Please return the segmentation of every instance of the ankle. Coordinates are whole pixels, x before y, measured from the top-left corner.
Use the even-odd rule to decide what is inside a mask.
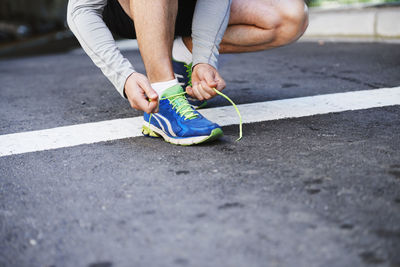
[[[151,83],[151,87],[156,91],[159,96],[160,98],[166,89],[171,88],[171,87],[176,85],[179,84],[177,79],[175,78],[176,79],[161,82]]]

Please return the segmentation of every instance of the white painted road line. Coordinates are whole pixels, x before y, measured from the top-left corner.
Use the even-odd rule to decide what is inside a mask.
[[[400,105],[400,87],[388,88],[331,94],[263,102],[238,105],[243,118],[243,123],[250,123],[290,118],[302,117],[337,112],[349,111],[396,105]],[[141,128],[143,121],[142,117],[120,119],[75,125],[35,131],[10,134],[0,135],[0,157],[12,155],[74,146],[112,140],[141,136]],[[226,106],[201,110],[202,114],[211,120],[223,126],[238,124],[238,119],[235,111],[232,106]]]

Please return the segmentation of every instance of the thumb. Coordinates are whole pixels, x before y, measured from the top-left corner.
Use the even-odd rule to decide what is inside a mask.
[[[156,101],[158,99],[158,95],[154,89],[151,86],[148,80],[146,79],[139,81],[139,84],[145,93],[148,98],[152,101]]]
[[[206,72],[204,76],[206,82],[209,87],[215,87],[217,86],[217,82],[215,80],[214,74],[213,76],[210,72]]]
[[[186,89],[186,93],[190,95],[191,96],[193,96],[193,90],[191,86],[187,86]]]
[[[220,91],[226,87],[226,83],[224,79],[217,73],[216,75],[217,87],[216,89]]]

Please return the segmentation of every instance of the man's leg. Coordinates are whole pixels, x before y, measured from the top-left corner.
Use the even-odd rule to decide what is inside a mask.
[[[175,23],[178,7],[178,0],[154,0],[150,1],[142,0],[118,0],[124,10],[134,21],[136,33],[141,55],[145,66],[147,75],[151,83],[155,83],[159,82],[168,81],[175,79],[171,61],[172,45],[174,38]]]
[[[233,0],[232,3],[229,24],[220,46],[220,53],[235,53],[259,51],[281,46],[288,44],[297,40],[303,34],[307,27],[308,21],[307,8],[303,0]],[[183,39],[187,47],[192,50],[191,37],[184,37]]]
[[[175,22],[178,10],[178,0],[119,0],[121,6],[134,22],[135,29],[141,55],[146,69],[147,75],[152,87],[156,90],[159,95],[159,112],[154,114],[144,114],[144,124],[142,130],[144,135],[155,137],[162,137],[168,142],[180,145],[191,145],[211,141],[220,137],[223,133],[219,125],[211,122],[194,110],[192,106],[188,103],[183,89],[178,83],[173,72],[172,61],[172,46],[174,38],[175,26]]]

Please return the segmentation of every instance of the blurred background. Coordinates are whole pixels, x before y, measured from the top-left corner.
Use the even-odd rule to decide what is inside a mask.
[[[335,7],[348,5],[361,4],[376,4],[395,3],[400,1],[398,0],[309,0],[311,1],[306,1],[310,7],[316,7],[314,6],[325,7]]]
[[[66,14],[67,0],[0,0],[0,40],[2,43],[28,38],[37,35],[45,34],[50,32],[62,30],[66,28],[65,19],[66,21]]]
[[[18,47],[18,52],[22,49],[30,49],[39,45],[49,44],[49,51],[55,52],[63,48],[77,45],[75,40],[67,28],[66,21],[66,9],[68,0],[0,0],[0,56],[11,55]],[[347,7],[394,6],[400,6],[400,0],[310,0],[306,1],[309,6],[318,9],[331,9]],[[58,42],[60,38],[64,41],[61,47]]]

